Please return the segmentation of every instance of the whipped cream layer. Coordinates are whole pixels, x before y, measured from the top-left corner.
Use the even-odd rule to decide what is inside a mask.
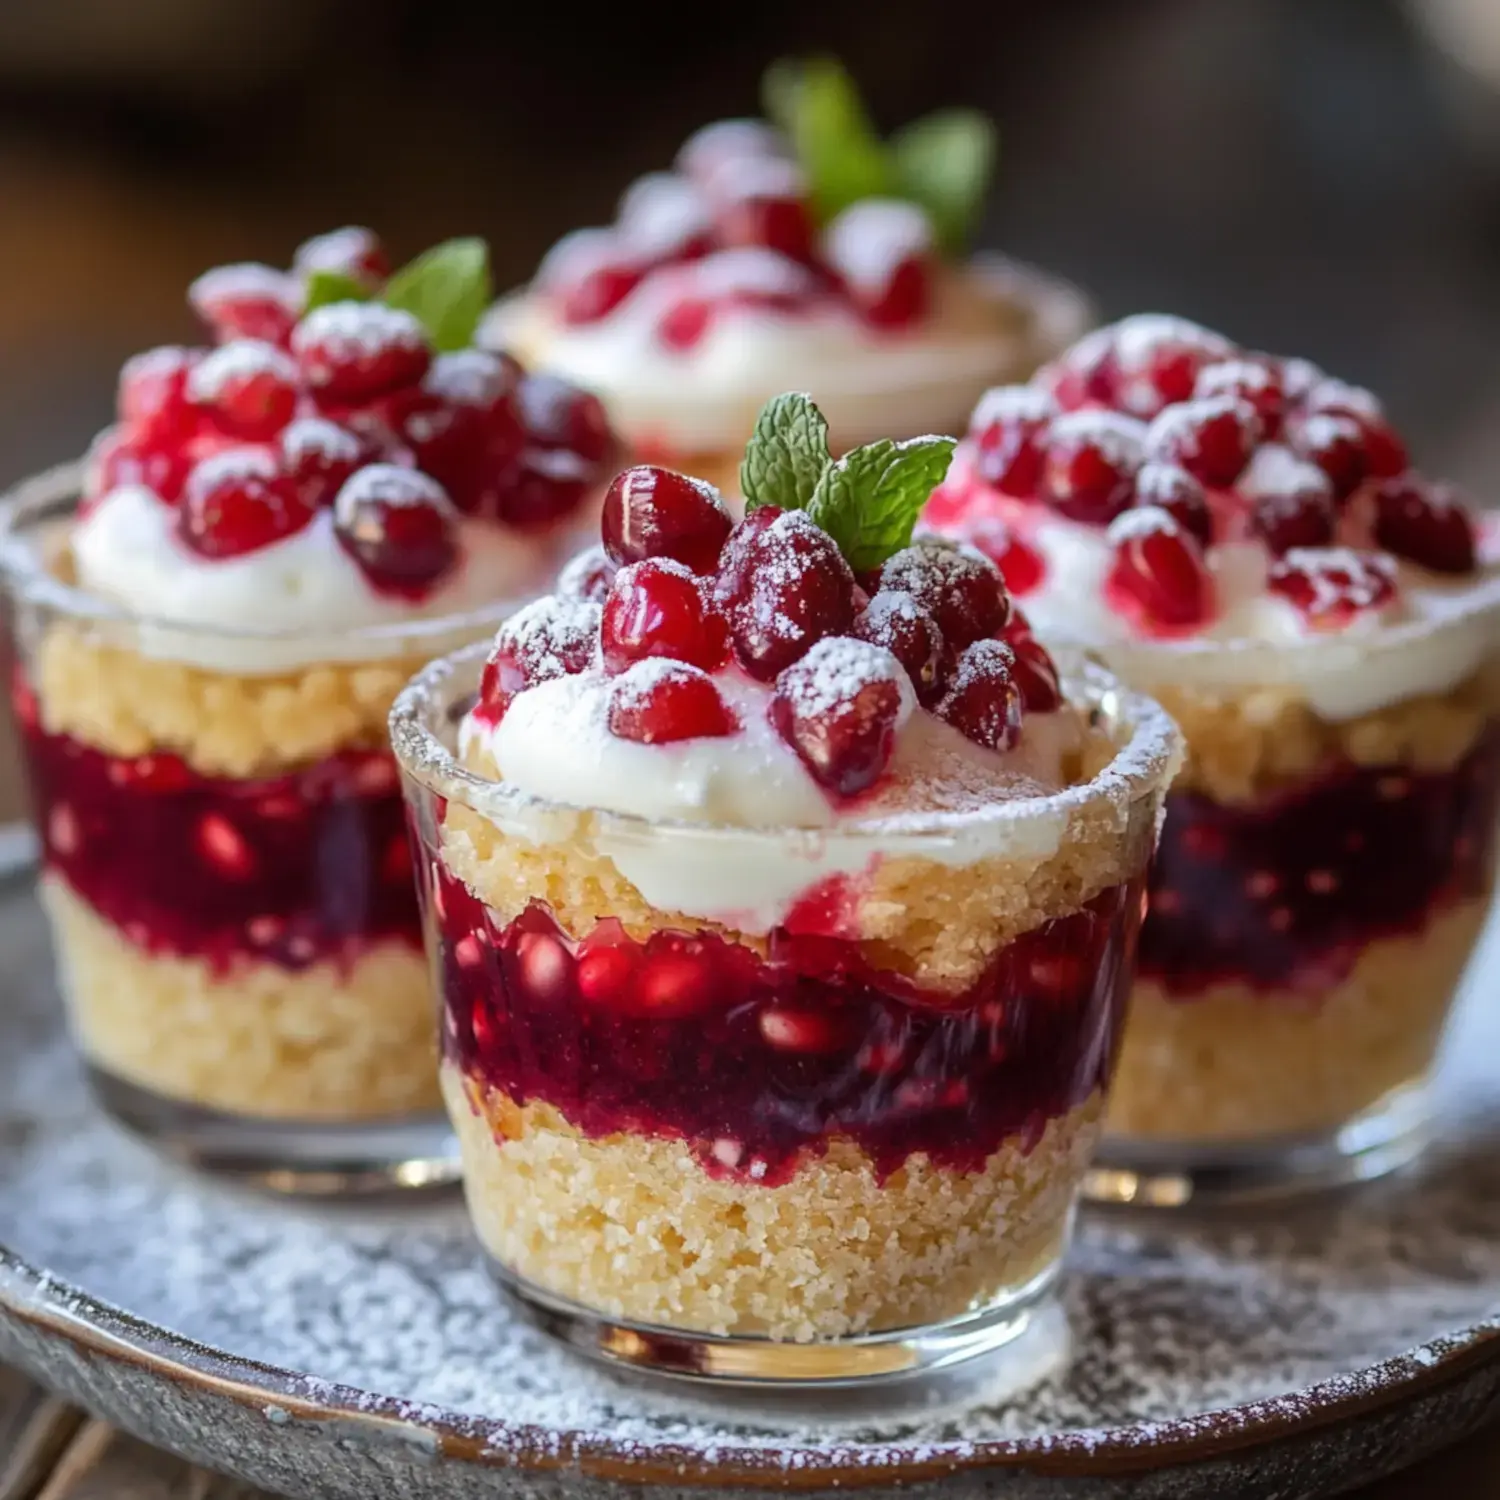
[[[1023,378],[1080,334],[1089,322],[1087,304],[1072,288],[1003,262],[977,262],[966,268],[947,268],[935,281],[933,313],[914,330],[883,331],[870,327],[850,307],[830,297],[788,313],[760,306],[724,305],[694,347],[678,352],[662,344],[656,331],[661,312],[688,289],[692,266],[652,275],[608,317],[576,327],[562,324],[538,295],[517,294],[494,308],[481,334],[489,347],[510,349],[599,394],[628,443],[647,454],[714,454],[742,447],[764,402],[788,388],[809,392],[829,421],[835,448],[843,449],[879,438],[962,430],[973,402],[990,385]]]
[[[771,688],[730,667],[715,676],[721,695],[742,726],[736,735],[648,745],[618,738],[606,726],[611,679],[597,666],[578,675],[555,678],[518,694],[497,726],[471,713],[460,728],[460,753],[466,760],[492,763],[506,786],[545,803],[625,814],[672,826],[633,834],[602,829],[592,839],[651,905],[763,934],[784,922],[801,897],[831,876],[859,874],[883,855],[882,830],[908,854],[904,839],[942,814],[963,815],[1056,794],[1066,786],[1065,760],[1079,749],[1084,731],[1074,709],[1026,717],[1020,743],[1004,755],[984,749],[929,713],[906,710],[888,772],[870,793],[845,807],[834,804],[769,722]],[[951,863],[969,862],[992,852],[982,842],[950,847],[935,839],[929,857]],[[1034,831],[1042,855],[1056,847],[1067,821],[1065,807],[1055,822]],[[765,837],[767,830],[808,830],[826,836],[788,840]],[[701,825],[712,837],[696,841],[685,825]],[[504,820],[524,833],[526,818]],[[759,835],[735,840],[735,828]]]
[[[1114,558],[1106,531],[1060,518],[1044,507],[994,495],[995,513],[1017,530],[1045,561],[1043,582],[1017,599],[1040,639],[1093,651],[1114,671],[1145,691],[1176,684],[1210,692],[1263,686],[1295,689],[1320,717],[1335,723],[1350,720],[1416,696],[1447,691],[1471,676],[1494,651],[1500,635],[1500,572],[1492,567],[1476,578],[1447,578],[1404,563],[1397,564],[1397,594],[1386,607],[1361,611],[1342,630],[1315,629],[1288,599],[1265,588],[1271,557],[1259,542],[1229,543],[1212,548],[1205,557],[1215,584],[1219,609],[1212,623],[1189,639],[1161,640],[1145,637],[1108,603],[1104,586]]]
[[[525,537],[476,519],[461,522],[458,565],[421,604],[377,592],[335,536],[333,511],[323,508],[302,531],[242,556],[213,559],[196,554],[177,538],[176,511],[144,486],[126,485],[107,493],[80,515],[70,537],[75,580],[86,591],[141,618],[126,625],[129,646],[145,655],[237,675],[273,675],[325,662],[346,662],[413,651],[438,652],[450,639],[424,630],[404,649],[399,639],[382,638],[377,646],[360,633],[375,627],[424,626],[448,616],[468,616],[528,597],[544,585],[562,544],[556,536]],[[456,632],[459,641],[473,636],[470,629]]]

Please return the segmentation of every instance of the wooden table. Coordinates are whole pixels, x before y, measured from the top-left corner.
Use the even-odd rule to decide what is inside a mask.
[[[272,1500],[261,1492],[183,1462],[89,1418],[57,1398],[46,1395],[15,1372],[0,1367],[0,1500]],[[1350,1500],[1430,1500],[1438,1494],[1469,1500],[1500,1494],[1500,1431],[1492,1429],[1448,1452],[1382,1482],[1358,1491]]]

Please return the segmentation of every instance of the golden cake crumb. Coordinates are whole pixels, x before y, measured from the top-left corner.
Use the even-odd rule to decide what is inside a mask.
[[[469,1204],[479,1238],[497,1262],[542,1289],[621,1318],[718,1334],[758,1335],[802,1342],[947,1321],[1029,1281],[1052,1264],[1064,1245],[1075,1192],[1092,1154],[1103,1109],[1097,1096],[1050,1123],[1032,1150],[1004,1144],[977,1173],[942,1169],[920,1154],[882,1184],[865,1154],[848,1139],[832,1140],[823,1154],[809,1154],[791,1180],[775,1187],[709,1176],[684,1142],[621,1134],[590,1140],[545,1103],[522,1106],[443,1064],[442,1088],[460,1140]]]
[[[54,874],[42,880],[42,897],[52,923],[63,991],[78,1044],[91,1062],[129,1082],[180,1101],[230,1113],[273,1119],[349,1121],[394,1118],[440,1108],[435,1063],[435,1023],[427,966],[421,951],[396,939],[372,946],[348,966],[324,959],[298,971],[246,958],[227,973],[217,973],[205,960],[147,954]]]

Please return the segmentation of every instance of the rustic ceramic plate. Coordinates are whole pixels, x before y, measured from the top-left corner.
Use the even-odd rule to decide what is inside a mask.
[[[1006,1359],[962,1379],[868,1399],[799,1396],[792,1406],[707,1398],[678,1386],[629,1382],[575,1361],[518,1321],[493,1289],[454,1202],[320,1210],[247,1196],[163,1165],[92,1112],[57,1025],[44,926],[24,884],[0,895],[0,1355],[120,1425],[195,1460],[292,1495],[401,1500],[495,1494],[602,1496],[647,1483],[680,1498],[716,1491],[856,1489],[882,1495],[924,1481],[957,1495],[1215,1497],[1311,1496],[1335,1493],[1462,1435],[1500,1406],[1500,1033],[1492,992],[1500,975],[1500,934],[1490,940],[1450,1053],[1442,1140],[1423,1173],[1298,1211],[1194,1225],[1094,1219],[1082,1232],[1065,1298],[1074,1358],[1062,1361],[1058,1326],[1044,1324]],[[1016,1378],[1041,1371],[1040,1384],[1015,1395]]]

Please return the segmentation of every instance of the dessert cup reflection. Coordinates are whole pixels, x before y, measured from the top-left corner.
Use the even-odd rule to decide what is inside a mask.
[[[944,548],[889,548],[849,629],[905,581],[946,621],[954,655],[923,706],[895,652],[837,629],[799,631],[777,667],[757,660],[752,616],[789,620],[799,604],[855,585],[837,546],[794,505],[760,507],[691,570],[664,553],[632,560],[627,537],[700,536],[701,527],[614,525],[633,491],[611,489],[602,603],[563,596],[530,607],[502,629],[488,658],[474,648],[419,675],[391,719],[410,804],[427,938],[442,994],[444,1095],[462,1146],[473,1223],[504,1279],[545,1326],[598,1357],[745,1382],[860,1381],[958,1362],[1016,1336],[1056,1275],[1115,1060],[1161,797],[1177,751],[1166,716],[1092,672],[1064,694],[1054,674],[1033,683],[1026,709],[999,575]],[[663,566],[714,603],[690,630],[629,600]],[[760,536],[770,541],[781,598],[758,603],[736,596],[736,558]],[[646,652],[665,642],[705,664]]]

